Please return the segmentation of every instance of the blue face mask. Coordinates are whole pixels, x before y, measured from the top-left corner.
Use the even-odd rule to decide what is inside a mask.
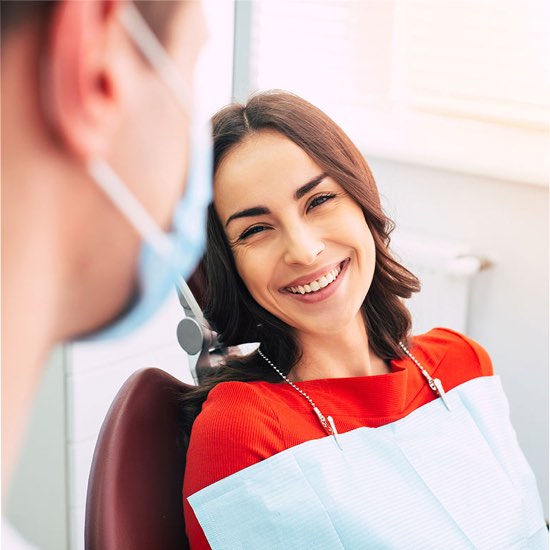
[[[186,190],[183,197],[175,209],[170,233],[165,233],[109,165],[102,159],[93,159],[88,164],[88,172],[143,237],[143,242],[139,257],[138,276],[138,293],[132,306],[117,321],[82,339],[88,341],[96,341],[125,336],[150,319],[156,312],[176,285],[185,285],[184,279],[190,275],[202,256],[205,242],[206,211],[212,197],[212,153],[210,123],[200,123],[187,86],[179,71],[149,28],[133,4],[129,2],[121,11],[121,22],[137,46],[191,118],[190,142],[191,150]]]

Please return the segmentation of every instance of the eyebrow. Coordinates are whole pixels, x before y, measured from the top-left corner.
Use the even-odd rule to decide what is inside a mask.
[[[224,227],[227,227],[232,220],[247,217],[251,217],[269,214],[271,213],[268,207],[262,206],[257,206],[249,208],[237,212],[231,215],[227,220]],[[327,173],[322,173],[300,187],[294,192],[294,199],[299,200],[317,186],[327,177]]]

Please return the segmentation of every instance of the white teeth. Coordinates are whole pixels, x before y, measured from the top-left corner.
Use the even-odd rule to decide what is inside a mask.
[[[332,270],[318,279],[307,284],[290,287],[286,287],[290,292],[296,294],[304,294],[308,293],[315,292],[327,286],[335,280],[338,276],[341,270],[340,266]]]

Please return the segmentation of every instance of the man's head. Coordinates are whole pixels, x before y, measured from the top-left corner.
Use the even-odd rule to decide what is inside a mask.
[[[207,31],[199,1],[164,2],[153,1],[136,4],[113,0],[59,0],[55,2],[1,1],[2,35],[1,39],[2,257],[2,475],[4,492],[10,479],[33,395],[52,345],[91,332],[111,324],[132,305],[138,287],[137,260],[143,258],[143,234],[156,234],[161,242],[172,242],[165,234],[175,213],[186,222],[185,230],[197,231],[191,215],[181,215],[180,197],[185,194],[184,213],[198,211],[197,186],[187,182],[190,163],[190,121],[194,112],[188,100],[183,108],[167,80],[185,83],[188,97],[192,95],[194,68]],[[147,231],[141,231],[124,206],[130,202],[146,221]],[[114,192],[105,185],[104,174],[113,173],[120,185]],[[147,286],[157,290],[145,304],[157,303],[163,297],[156,284]],[[194,238],[180,247],[181,254],[196,253],[192,246]],[[145,51],[154,43],[161,66]],[[123,326],[129,327],[136,318],[135,307]],[[208,173],[199,184],[209,186]]]
[[[45,215],[53,222],[44,232],[44,245],[58,261],[51,270],[44,264],[44,277],[57,276],[59,307],[52,322],[53,339],[60,340],[91,331],[110,321],[124,310],[135,289],[135,272],[141,237],[88,173],[87,167],[91,159],[102,159],[115,171],[131,193],[160,227],[168,230],[176,203],[184,192],[189,164],[189,128],[191,107],[184,110],[139,48],[120,17],[126,3],[110,0],[78,2],[2,2],[2,106],[3,192],[17,183],[17,192],[8,189],[5,196],[20,199],[25,195],[26,205],[37,213],[29,214],[38,224]],[[191,87],[196,61],[206,33],[201,6],[197,1],[168,2],[150,1],[135,4],[149,26],[157,36],[185,82]]]

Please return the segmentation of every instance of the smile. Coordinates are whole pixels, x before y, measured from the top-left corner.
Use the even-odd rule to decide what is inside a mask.
[[[342,264],[329,271],[321,277],[303,285],[293,286],[284,289],[293,294],[308,294],[317,292],[333,283],[339,275],[342,269]]]

